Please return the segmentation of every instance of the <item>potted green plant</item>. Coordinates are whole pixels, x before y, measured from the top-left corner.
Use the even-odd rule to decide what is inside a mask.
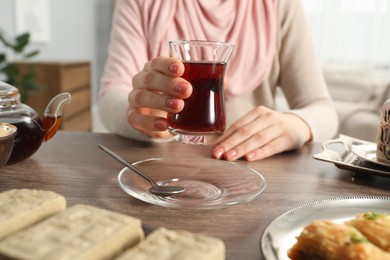
[[[26,103],[28,99],[31,92],[32,91],[38,88],[38,84],[35,81],[35,73],[31,70],[26,71],[22,72],[17,66],[16,61],[21,62],[26,61],[39,54],[39,50],[35,50],[29,51],[27,48],[30,42],[30,33],[26,32],[15,36],[13,39],[7,35],[4,31],[0,29],[0,42],[3,44],[5,52],[0,52],[0,73],[1,79],[7,83],[12,85],[18,88],[21,96],[21,102]],[[7,56],[11,51],[12,55],[8,55]],[[12,56],[12,59],[8,57]]]

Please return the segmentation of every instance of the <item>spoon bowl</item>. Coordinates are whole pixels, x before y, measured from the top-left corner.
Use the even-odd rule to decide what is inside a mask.
[[[125,166],[130,170],[137,174],[149,182],[151,186],[148,190],[149,192],[158,196],[167,197],[179,194],[185,191],[185,187],[175,186],[162,186],[157,183],[149,177],[146,175],[133,165],[106,147],[100,144],[99,143],[99,148],[106,152],[108,154],[119,162]]]
[[[185,191],[185,189],[184,187],[176,186],[163,186],[157,185],[159,186],[153,186],[147,190],[149,191],[149,192],[159,196],[166,197],[172,196],[183,192]]]

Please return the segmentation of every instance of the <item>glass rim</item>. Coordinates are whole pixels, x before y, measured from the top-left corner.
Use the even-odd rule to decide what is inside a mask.
[[[235,47],[235,44],[221,41],[205,40],[173,40],[169,41],[170,46],[171,45],[177,45],[185,43],[188,44],[195,44],[201,46],[211,45],[220,46],[231,47]]]

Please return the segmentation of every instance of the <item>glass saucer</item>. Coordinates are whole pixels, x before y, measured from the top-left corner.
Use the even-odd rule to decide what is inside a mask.
[[[118,176],[118,181],[120,186],[125,192],[134,197],[145,202],[165,207],[176,208],[207,209],[214,209],[247,202],[259,196],[266,189],[266,182],[264,177],[258,172],[248,167],[240,165],[237,163],[208,158],[151,158],[132,164],[161,185],[183,186],[187,189],[181,194],[169,197],[163,197],[152,194],[148,191],[150,184],[145,180],[136,174],[125,168],[121,170]]]

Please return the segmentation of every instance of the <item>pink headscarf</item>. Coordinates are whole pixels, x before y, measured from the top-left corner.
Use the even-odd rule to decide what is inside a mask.
[[[236,44],[225,75],[229,78],[229,85],[225,93],[228,98],[248,93],[260,85],[269,71],[275,54],[277,33],[277,0],[142,0],[122,0],[117,3],[112,36],[112,42],[109,49],[110,53],[102,85],[101,93],[115,81],[122,83],[126,80],[131,89],[131,78],[142,69],[144,63],[155,57],[169,54],[168,40],[215,40],[228,42]]]

